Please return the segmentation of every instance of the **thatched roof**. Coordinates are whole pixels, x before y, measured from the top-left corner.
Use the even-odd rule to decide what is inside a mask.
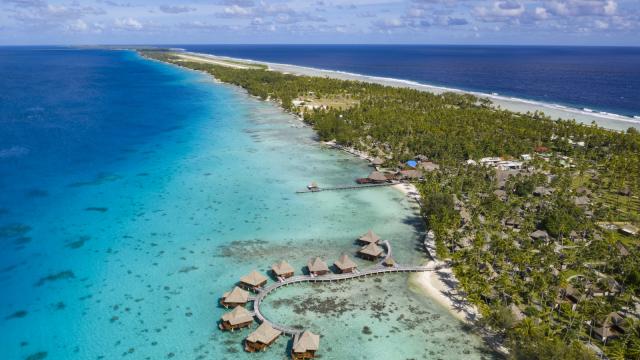
[[[317,257],[309,260],[307,265],[310,272],[328,271],[329,270],[327,265],[321,258]]]
[[[574,198],[574,204],[578,206],[581,206],[588,205],[590,202],[589,198],[586,196],[580,196]]]
[[[309,331],[304,331],[297,341],[293,345],[293,352],[298,353],[303,353],[309,351],[317,351],[319,347],[320,336],[313,333]]]
[[[377,243],[380,239],[380,237],[371,230],[369,230],[369,231],[360,237],[359,240],[363,242],[370,243]]]
[[[243,283],[253,286],[258,286],[267,281],[267,277],[261,274],[254,270],[249,274],[245,276],[244,276],[239,280]]]
[[[348,269],[356,268],[357,264],[353,261],[350,258],[347,254],[342,254],[340,257],[334,264],[337,268],[341,270]]]
[[[421,162],[418,167],[425,171],[432,171],[437,170],[439,169],[439,165],[432,162]]]
[[[253,317],[249,311],[245,308],[241,306],[237,306],[230,312],[226,313],[222,316],[222,320],[229,323],[231,325],[236,325],[245,323],[253,321]]]
[[[295,269],[284,260],[281,260],[281,261],[272,265],[272,269],[275,274],[279,276],[283,274],[293,273]]]
[[[411,169],[412,170],[404,170],[400,171],[400,175],[403,177],[411,179],[418,179],[422,177],[422,173],[420,171]]]
[[[373,171],[368,177],[370,179],[376,181],[385,181],[387,180],[386,176],[382,173],[377,171]]]
[[[246,291],[236,286],[233,290],[229,292],[225,292],[223,296],[223,300],[228,303],[245,303],[247,302],[249,297],[249,293]]]
[[[630,254],[630,253],[626,247],[620,242],[617,242],[616,247],[617,248],[620,255],[623,256],[629,256]]]
[[[547,239],[549,236],[547,232],[542,230],[537,230],[529,234],[530,237],[534,239]]]
[[[383,252],[383,250],[381,247],[374,243],[370,243],[359,250],[359,253],[371,256],[376,257],[380,256]]]
[[[372,159],[371,163],[376,166],[378,166],[384,164],[385,160],[379,157],[375,157],[377,158]]]
[[[269,344],[279,336],[283,333],[282,332],[273,328],[267,322],[263,322],[255,331],[248,336],[246,340],[250,342],[257,343]]]

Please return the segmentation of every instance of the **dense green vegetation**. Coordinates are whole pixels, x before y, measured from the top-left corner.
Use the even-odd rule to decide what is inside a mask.
[[[640,265],[637,237],[618,234],[615,224],[640,224],[640,135],[634,129],[621,133],[563,120],[553,120],[540,113],[520,114],[493,108],[489,101],[466,95],[447,93],[439,95],[360,82],[290,75],[259,69],[237,69],[214,65],[179,61],[169,54],[153,53],[146,56],[208,72],[221,81],[241,86],[254,96],[278,102],[286,109],[299,115],[316,129],[322,140],[332,140],[386,159],[386,167],[393,167],[420,154],[441,165],[439,170],[428,172],[417,185],[423,197],[423,216],[435,234],[438,258],[450,261],[468,299],[480,308],[485,324],[503,335],[515,359],[589,359],[595,357],[585,344],[598,346],[612,359],[640,359],[640,324],[637,320],[640,290]],[[533,155],[525,170],[499,181],[499,171],[491,167],[468,165],[465,160],[493,156],[516,160],[521,154],[534,154],[535,149],[544,154]],[[595,330],[612,324],[612,312],[623,314],[626,318],[616,326],[617,335],[604,340],[594,335]],[[320,105],[326,98],[350,99],[347,106],[304,106],[305,102]],[[529,236],[536,230],[547,232],[543,238]],[[574,303],[567,294],[573,291],[578,294]],[[578,197],[587,198],[587,203],[580,203]],[[539,187],[550,191],[541,193]]]

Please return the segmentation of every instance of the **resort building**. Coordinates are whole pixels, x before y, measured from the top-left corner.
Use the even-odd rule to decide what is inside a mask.
[[[298,337],[294,338],[294,342],[292,348],[292,359],[297,360],[310,359],[315,357],[315,353],[319,347],[320,336],[313,333],[309,331],[305,331]]]
[[[221,305],[226,308],[239,306],[243,306],[248,302],[249,298],[249,293],[246,291],[236,286],[233,290],[229,292],[225,292],[223,296],[220,301]]]
[[[385,160],[379,157],[375,157],[371,162],[372,165],[378,167],[376,166],[380,166],[384,164]]]
[[[431,162],[421,162],[418,166],[418,168],[424,171],[429,172],[434,171],[439,169],[439,165],[435,163]]]
[[[417,170],[412,169],[410,170],[402,170],[397,174],[397,178],[401,180],[418,180],[423,177],[421,172]]]
[[[344,254],[340,256],[340,257],[334,264],[338,270],[342,273],[350,273],[354,271],[357,267],[357,264],[353,261],[350,258],[347,254]]]
[[[277,278],[280,278],[284,279],[293,276],[294,272],[294,271],[293,267],[283,260],[281,260],[281,261],[272,265],[272,270],[274,274]]]
[[[245,308],[241,306],[237,306],[230,312],[226,313],[222,316],[220,325],[220,329],[225,330],[233,330],[250,326],[253,321],[253,315]]]
[[[254,270],[249,275],[243,276],[240,280],[240,286],[246,289],[251,290],[257,290],[266,284],[268,278]]]
[[[309,260],[307,266],[309,273],[310,274],[315,276],[324,275],[328,273],[329,273],[329,269],[327,265],[321,258],[317,257],[314,258]]]
[[[529,234],[530,237],[535,240],[546,241],[550,240],[549,239],[549,236],[547,232],[543,230],[537,230]]]
[[[382,255],[384,251],[381,247],[374,243],[372,243],[365,246],[361,249],[358,251],[358,255],[363,258],[369,260],[373,261],[382,256]]]
[[[387,178],[384,173],[377,171],[373,171],[368,177],[369,181],[373,183],[382,183],[387,182],[388,179]]]
[[[371,243],[375,243],[377,244],[381,238],[371,230],[368,231],[368,232],[364,234],[358,239],[358,243],[359,243],[363,245],[367,245]]]
[[[264,322],[252,333],[246,338],[245,343],[245,351],[250,352],[264,351],[269,346],[275,342],[276,340],[282,333],[281,331],[275,329],[271,326],[265,322]]]
[[[604,321],[595,325],[592,329],[592,335],[604,343],[606,343],[608,340],[617,338],[624,334],[626,331],[623,326],[624,322],[624,318],[618,312],[613,312],[608,314]]]

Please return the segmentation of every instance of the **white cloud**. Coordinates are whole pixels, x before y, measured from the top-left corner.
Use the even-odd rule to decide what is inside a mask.
[[[143,24],[134,18],[129,17],[127,18],[119,18],[115,20],[114,24],[115,28],[123,30],[139,30],[143,29]]]

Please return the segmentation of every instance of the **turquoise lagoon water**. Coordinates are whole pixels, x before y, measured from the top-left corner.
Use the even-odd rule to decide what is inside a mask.
[[[331,263],[343,252],[354,253],[353,238],[371,227],[392,242],[397,261],[418,264],[426,259],[414,247],[422,229],[414,206],[393,188],[296,195],[312,179],[325,186],[349,183],[370,171],[364,162],[317,144],[313,132],[272,104],[257,101],[236,88],[215,83],[205,75],[142,59],[130,52],[47,49],[2,49],[0,120],[0,244],[2,248],[0,270],[0,350],[3,359],[284,359],[288,340],[283,337],[264,354],[244,354],[241,343],[251,330],[228,333],[217,331],[217,321],[225,310],[216,305],[220,295],[253,268],[265,273],[272,263],[283,258],[300,270],[311,256],[320,255]],[[266,300],[264,312],[270,317],[285,324],[304,326],[322,335],[320,354],[324,358],[479,358],[487,356],[480,340],[433,301],[409,290],[406,275],[392,276],[324,286],[304,285],[282,289]]]

